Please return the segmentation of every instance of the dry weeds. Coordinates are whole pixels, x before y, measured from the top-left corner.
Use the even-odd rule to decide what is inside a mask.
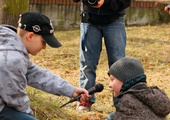
[[[148,85],[156,85],[165,91],[170,98],[170,24],[161,24],[163,25],[147,26],[130,26],[126,27],[127,35],[127,40],[126,55],[130,57],[136,57],[141,60],[144,66],[147,77]],[[105,89],[100,93],[96,94],[97,99],[95,104],[92,107],[92,111],[88,112],[76,111],[75,108],[76,107],[75,103],[69,104],[61,109],[58,107],[70,100],[68,98],[63,96],[59,97],[52,95],[30,88],[27,89],[29,95],[31,99],[31,105],[34,110],[36,117],[42,120],[56,120],[63,119],[72,120],[76,119],[81,120],[104,120],[110,112],[114,111],[114,108],[112,106],[112,96],[109,90],[108,85],[109,80],[107,74],[108,68],[106,52],[104,45],[103,46],[102,51],[97,71],[97,75],[96,82],[104,85]],[[63,46],[57,49],[47,47],[47,49],[41,52],[35,57],[31,56],[32,60],[37,64],[44,68],[49,69],[63,78],[67,80],[72,84],[79,87],[79,30],[73,30],[71,31],[60,31],[56,32],[56,36],[61,42]]]

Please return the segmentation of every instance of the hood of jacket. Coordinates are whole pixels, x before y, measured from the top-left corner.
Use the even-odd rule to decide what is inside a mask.
[[[18,36],[16,32],[16,28],[13,27],[8,25],[0,25],[0,51],[17,51],[21,52],[27,56],[28,56],[28,53],[24,45],[21,40]]]
[[[136,97],[136,98],[142,102],[147,106],[157,115],[162,117],[166,117],[170,112],[170,100],[164,91],[160,89],[156,86],[147,87],[146,84],[147,83],[139,83],[135,85],[135,86],[131,88],[127,91],[122,94],[131,93]]]

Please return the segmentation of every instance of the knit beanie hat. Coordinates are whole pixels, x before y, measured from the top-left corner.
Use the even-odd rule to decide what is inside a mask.
[[[138,59],[134,58],[125,57],[120,59],[119,60],[114,63],[113,63],[108,72],[108,75],[110,75],[110,74],[117,78],[119,80],[123,82],[123,83],[127,80],[134,78],[142,74],[144,74],[144,69],[141,63]]]

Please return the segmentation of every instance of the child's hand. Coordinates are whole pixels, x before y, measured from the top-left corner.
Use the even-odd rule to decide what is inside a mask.
[[[77,97],[75,96],[81,95],[80,101],[89,101],[87,100],[91,97],[86,89],[77,87],[74,92],[72,96],[73,97]]]

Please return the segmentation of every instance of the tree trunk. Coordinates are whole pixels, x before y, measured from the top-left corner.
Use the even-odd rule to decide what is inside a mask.
[[[0,7],[1,5],[0,10],[0,24],[4,23],[3,22],[4,12],[4,0],[0,0]]]

